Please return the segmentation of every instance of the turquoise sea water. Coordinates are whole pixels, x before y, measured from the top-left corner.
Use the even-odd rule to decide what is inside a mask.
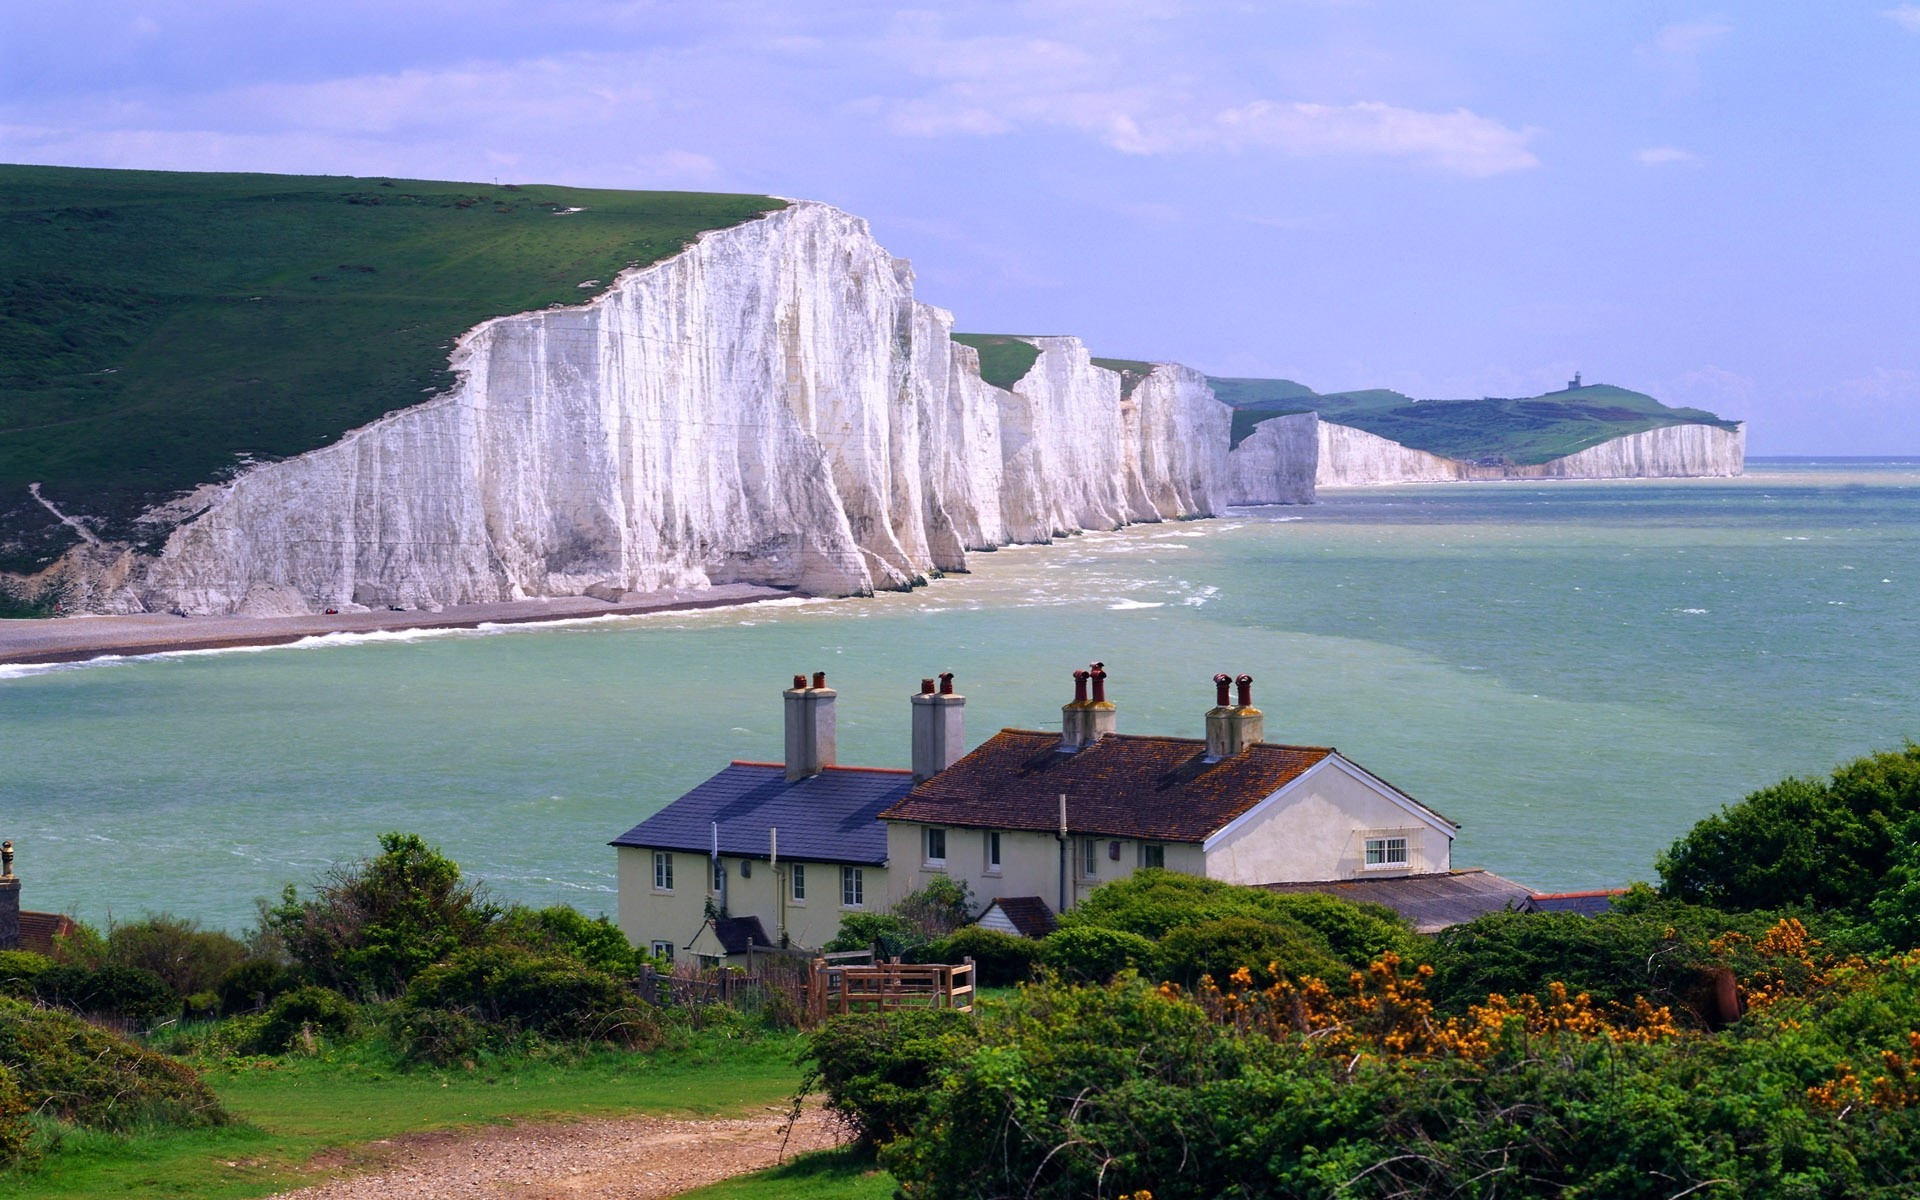
[[[1316,507],[1249,509],[1210,521],[1144,527],[976,557],[976,570],[909,594],[506,630],[387,636],[266,650],[177,655],[49,669],[0,669],[0,833],[19,842],[25,906],[100,918],[162,909],[237,928],[252,917],[254,899],[372,849],[381,830],[419,830],[508,898],[612,911],[613,853],[605,843],[729,759],[779,757],[780,689],[793,673],[825,669],[839,690],[842,762],[905,766],[909,696],[923,675],[957,671],[973,741],[1004,725],[1055,727],[1074,666],[1105,659],[1123,730],[1199,735],[1215,671],[1251,672],[1271,740],[1333,745],[1463,824],[1454,858],[1551,890],[1604,886],[1652,876],[1653,856],[1698,817],[1786,774],[1821,774],[1843,759],[1920,735],[1920,461],[1753,464],[1743,480],[1414,486],[1329,493]]]

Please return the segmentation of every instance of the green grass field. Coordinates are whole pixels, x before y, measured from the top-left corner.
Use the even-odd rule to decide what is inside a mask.
[[[1235,406],[1232,443],[1237,446],[1259,422],[1288,413],[1316,411],[1328,421],[1355,427],[1408,446],[1454,459],[1532,465],[1563,457],[1618,437],[1670,425],[1700,423],[1731,430],[1739,424],[1700,409],[1668,407],[1649,395],[1609,385],[1590,385],[1533,397],[1418,401],[1395,391],[1377,389],[1320,395],[1291,380],[1213,378],[1208,381],[1219,398]]]
[[[492,316],[587,301],[625,268],[675,254],[703,230],[732,226],[782,205],[769,197],[354,178],[155,172],[0,165],[0,570],[32,571],[73,542],[25,490],[34,481],[62,508],[96,519],[103,533],[133,541],[155,535],[129,522],[145,505],[228,473],[246,458],[265,460],[305,453],[388,411],[412,405],[450,384],[446,357],[456,336]]]
[[[370,1142],[400,1134],[516,1120],[650,1114],[713,1116],[786,1104],[799,1078],[797,1035],[763,1035],[745,1040],[693,1034],[684,1048],[644,1055],[605,1051],[574,1059],[522,1060],[472,1071],[395,1070],[369,1051],[350,1049],[308,1060],[293,1058],[207,1071],[206,1078],[238,1122],[226,1128],[190,1131],[164,1130],[124,1136],[93,1133],[67,1134],[36,1168],[0,1175],[0,1198],[45,1200],[135,1196],[233,1200],[261,1196],[314,1179],[313,1156],[334,1150],[351,1157]],[[872,1168],[834,1161],[790,1169],[813,1190],[751,1190],[720,1195],[888,1195],[886,1191],[819,1190],[859,1179]]]
[[[1039,349],[1020,336],[954,333],[951,339],[979,350],[982,379],[996,387],[1009,390],[1030,370],[1039,357]]]
[[[852,1151],[832,1151],[805,1155],[783,1166],[731,1179],[683,1194],[687,1200],[892,1200],[896,1180],[875,1166],[871,1159]]]

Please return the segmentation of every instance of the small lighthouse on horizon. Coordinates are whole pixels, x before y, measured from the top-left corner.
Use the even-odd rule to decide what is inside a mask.
[[[1576,390],[1582,386],[1582,377],[1580,372],[1576,371],[1564,390],[1570,391]]]

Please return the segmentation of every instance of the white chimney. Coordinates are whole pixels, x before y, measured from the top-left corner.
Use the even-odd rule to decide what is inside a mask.
[[[1251,675],[1242,674],[1235,680],[1223,672],[1214,677],[1217,704],[1206,715],[1206,757],[1210,762],[1236,756],[1264,739],[1264,715],[1251,704]],[[1229,685],[1237,683],[1238,694],[1237,703],[1230,702]]]
[[[1105,696],[1106,673],[1102,662],[1094,662],[1089,670],[1074,672],[1075,699],[1063,706],[1061,750],[1071,752],[1090,746],[1117,728],[1117,709]],[[1093,693],[1088,695],[1089,682]]]
[[[937,692],[934,679],[923,679],[920,693],[912,697],[912,755],[913,777],[916,782],[924,781],[951,765],[964,755],[964,697],[953,692],[953,673],[940,674]]]
[[[814,673],[810,687],[806,676],[794,675],[792,687],[784,692],[785,722],[785,778],[790,782],[814,775],[836,762],[836,727],[834,703],[838,693],[826,686],[826,677],[823,671]]]

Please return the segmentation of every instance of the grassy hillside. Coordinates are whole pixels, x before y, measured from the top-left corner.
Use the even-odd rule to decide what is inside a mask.
[[[1030,370],[1039,357],[1039,349],[1021,336],[955,333],[952,337],[954,341],[974,348],[979,352],[982,379],[996,387],[1009,390]]]
[[[1089,360],[1096,366],[1118,373],[1122,380],[1122,396],[1123,400],[1131,396],[1134,389],[1152,373],[1155,364],[1142,360],[1132,360],[1112,358],[1093,357]]]
[[[1390,390],[1377,389],[1320,395],[1288,380],[1209,379],[1218,397],[1235,406],[1234,441],[1236,445],[1261,421],[1289,412],[1316,411],[1326,420],[1359,428],[1408,446],[1458,460],[1533,465],[1572,454],[1618,437],[1677,424],[1708,424],[1731,431],[1739,424],[1699,409],[1668,407],[1649,395],[1609,385],[1590,385],[1532,397],[1461,400],[1418,400]]]
[[[449,385],[446,356],[457,335],[488,317],[588,300],[627,267],[675,254],[703,230],[731,226],[782,205],[766,197],[351,178],[121,171],[0,165],[0,570],[33,570],[73,541],[26,492],[33,481],[61,508],[85,515],[110,537],[136,538],[130,518],[148,504],[229,472],[244,459],[286,458],[326,444],[345,431]]]

